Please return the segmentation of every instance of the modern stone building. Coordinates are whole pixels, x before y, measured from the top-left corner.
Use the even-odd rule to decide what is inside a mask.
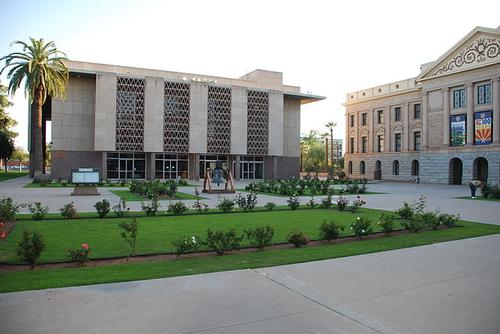
[[[299,87],[284,85],[282,73],[262,70],[256,70],[237,79],[73,61],[67,61],[70,75],[66,98],[62,100],[48,100],[44,107],[44,120],[52,120],[52,165],[51,172],[53,178],[69,178],[72,168],[96,168],[101,170],[103,179],[113,180],[134,179],[170,179],[179,177],[193,179],[200,179],[208,167],[214,168],[216,160],[222,160],[225,166],[231,168],[236,179],[260,179],[287,178],[299,175],[300,141],[299,143],[301,105],[325,98],[301,93]]]
[[[496,185],[500,180],[500,28],[494,29],[477,27],[435,61],[422,65],[420,73],[417,77],[350,93],[346,97],[346,140],[345,171],[347,176],[399,181],[415,181],[417,177],[421,182],[463,184],[472,179],[480,179]]]

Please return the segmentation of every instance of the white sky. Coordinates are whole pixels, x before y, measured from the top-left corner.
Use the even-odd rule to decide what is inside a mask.
[[[15,39],[27,40],[29,36],[55,41],[58,48],[67,53],[69,59],[221,76],[238,77],[257,68],[284,72],[284,84],[300,85],[303,91],[326,96],[327,100],[302,106],[301,134],[313,129],[325,131],[324,124],[331,120],[339,122],[335,137],[344,138],[344,99],[347,92],[417,76],[421,64],[435,60],[477,25],[494,28],[500,25],[500,1],[483,0],[477,3],[469,1],[330,1],[216,1],[148,1],[18,1],[0,0],[0,21],[2,25],[0,36],[0,57],[16,50],[9,46]],[[27,148],[27,102],[21,91],[13,99],[14,105],[9,111],[19,122],[16,144]],[[5,84],[5,73],[0,79]]]

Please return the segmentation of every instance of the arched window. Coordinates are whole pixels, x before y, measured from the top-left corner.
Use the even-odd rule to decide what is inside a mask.
[[[366,162],[362,161],[360,163],[360,174],[365,174],[365,163]]]
[[[419,176],[419,161],[417,160],[413,160],[412,163],[411,168],[412,176]]]
[[[392,165],[393,169],[393,175],[399,175],[399,162],[398,160],[394,160]]]
[[[353,173],[353,168],[352,161],[349,161],[348,166],[348,173],[351,174]]]

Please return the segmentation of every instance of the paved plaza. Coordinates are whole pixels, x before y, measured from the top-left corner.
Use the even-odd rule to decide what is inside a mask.
[[[392,251],[336,259],[253,270],[242,270],[144,281],[0,294],[0,333],[74,333],[238,333],[453,333],[500,333],[500,234]],[[452,197],[467,196],[468,188],[464,186],[394,183],[369,184],[369,191],[382,192],[386,194],[363,196],[369,208],[396,209],[405,201],[411,201],[424,193],[431,208],[439,207],[442,211],[460,214],[469,220],[500,224],[498,216],[499,202],[461,200]],[[73,200],[80,211],[93,211],[93,205],[98,199],[106,198],[114,204],[119,199],[106,188],[101,188],[101,197],[71,197],[71,188],[26,189],[21,187],[30,180],[22,178],[0,183],[0,196],[10,196],[21,202],[40,201],[49,205],[52,212],[64,204]],[[287,198],[258,195],[261,203],[269,201],[284,204]],[[213,206],[218,198],[209,194],[206,202]],[[129,202],[131,209],[139,209],[140,202]],[[184,187],[180,191],[193,192],[193,187]]]

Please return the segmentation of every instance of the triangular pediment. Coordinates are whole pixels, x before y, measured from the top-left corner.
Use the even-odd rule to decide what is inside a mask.
[[[480,27],[476,27],[460,41],[456,44],[442,56],[430,66],[424,69],[420,76],[416,79],[419,81],[456,73],[493,64],[500,63],[500,30]]]

